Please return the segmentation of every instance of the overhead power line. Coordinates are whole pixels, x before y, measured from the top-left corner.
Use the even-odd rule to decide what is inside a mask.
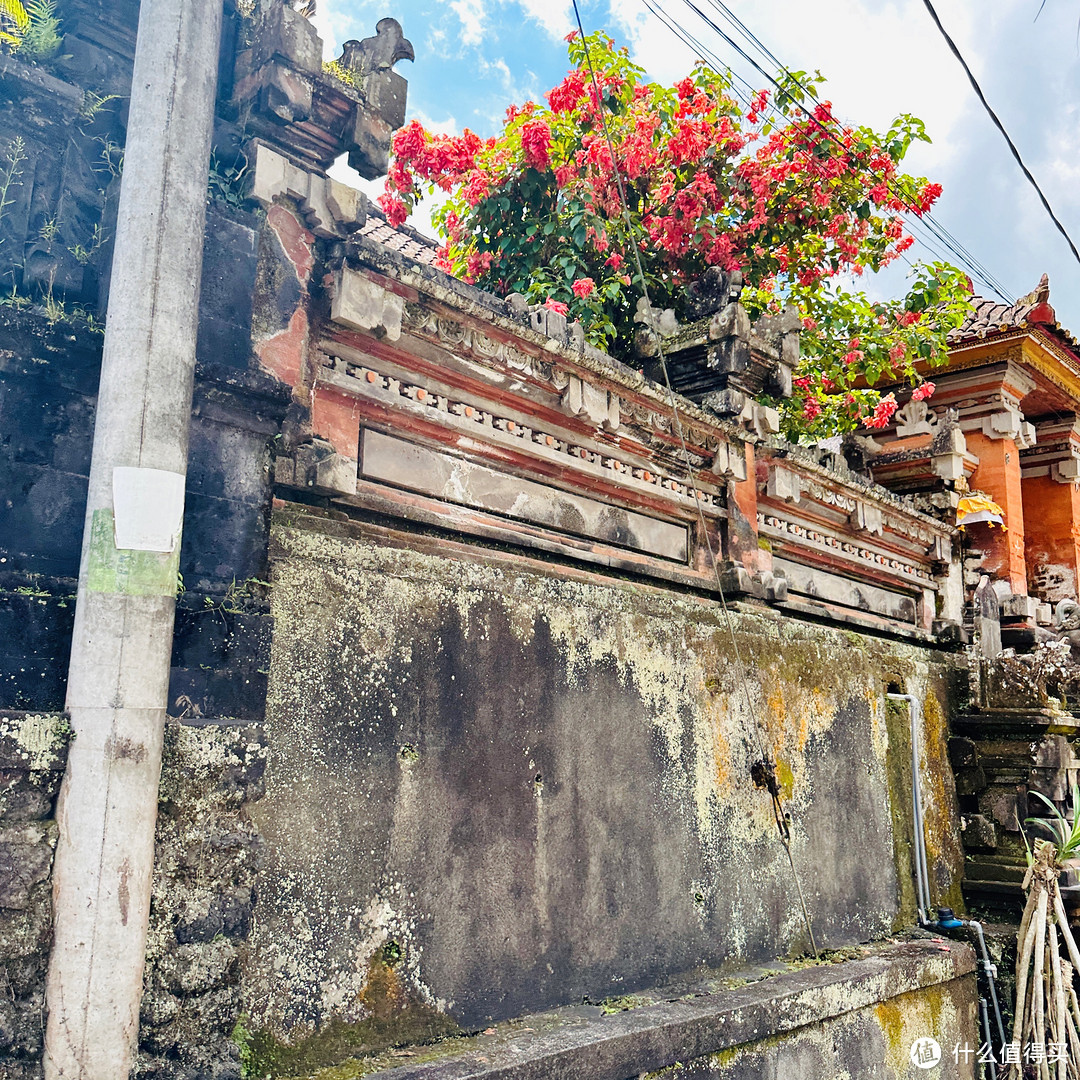
[[[942,24],[930,0],[923,0],[924,5],[951,51],[963,68],[971,85],[984,109],[1005,140],[1010,151],[1026,178],[1037,193],[1045,209],[1058,230],[1066,241],[1075,259],[1080,263],[1080,253],[1064,226],[1053,210],[1046,196],[1025,162],[1002,122],[988,102],[978,82],[957,46]]]
[[[1016,299],[995,276],[950,233],[928,214],[909,218],[908,224],[917,239],[932,255],[945,261],[956,261],[970,273],[973,279],[981,282],[991,291],[1010,304]],[[717,67],[729,70],[733,78],[742,83],[752,92],[756,89],[732,70],[730,65],[721,59],[656,0],[642,0],[646,7],[686,44],[705,59],[711,58]],[[814,92],[788,68],[720,0],[708,0],[711,4],[744,38],[750,47],[756,50],[798,87],[816,104],[819,100]],[[777,79],[692,0],[683,0],[692,11],[749,65],[778,90],[784,89]],[[822,129],[834,142],[841,142],[835,132],[822,124]],[[796,102],[796,106],[811,120],[814,116],[803,104]],[[893,193],[903,197],[903,193],[891,188]]]
[[[1016,299],[976,256],[928,213],[909,219],[908,224],[919,243],[923,244],[931,253],[946,262],[955,260],[969,270],[974,278],[983,282],[1002,299],[1010,303]],[[779,59],[727,5],[723,0],[708,0],[709,4],[725,18],[745,40],[773,65],[774,70],[781,71],[807,94],[815,103],[819,102],[817,95],[785,65]],[[773,82],[768,73],[756,65],[754,66]],[[945,255],[935,246],[935,242],[945,249]],[[934,243],[926,236],[934,238]]]
[[[707,60],[717,69],[727,69],[732,80],[731,91],[748,109],[758,88],[742,77],[711,49],[693,35],[653,0],[642,0],[649,11],[702,59]],[[999,292],[998,286],[988,284],[988,273],[983,272],[981,266],[977,270],[954,249],[950,251],[937,245],[941,242],[932,238],[936,235],[928,230],[926,235],[913,228],[917,241],[935,258],[945,262],[956,260],[963,262],[972,272],[973,278],[985,282],[991,291]],[[773,104],[767,107],[777,115],[783,117],[782,111]],[[914,265],[905,253],[902,257],[909,265]],[[920,223],[918,217],[908,225]],[[920,222],[925,228],[930,222]],[[783,67],[776,60],[777,68]]]

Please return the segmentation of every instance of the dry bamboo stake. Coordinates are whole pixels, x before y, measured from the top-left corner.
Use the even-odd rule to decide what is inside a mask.
[[[1077,1026],[1080,1022],[1080,1004],[1073,983],[1073,967],[1063,960],[1063,968],[1070,1006],[1070,1010],[1067,1014],[1068,1027],[1071,1038],[1069,1046],[1069,1053],[1075,1076],[1080,1076],[1080,1030]]]
[[[1080,972],[1080,951],[1073,937],[1060,895],[1055,882],[1054,895],[1054,911],[1057,923],[1061,929],[1064,940],[1069,953],[1069,957],[1074,969]]]
[[[1080,1035],[1073,1020],[1072,1015],[1066,1014],[1068,1041],[1068,1058],[1071,1069],[1071,1076],[1080,1075],[1078,1071],[1078,1062],[1080,1062],[1080,1056],[1077,1049],[1080,1045]]]
[[[1080,1000],[1078,1000],[1076,992],[1073,985],[1070,970],[1070,976],[1068,980],[1068,986],[1073,1020],[1080,1031]],[[1080,1052],[1080,1040],[1078,1040],[1077,1047],[1078,1054]]]
[[[1061,868],[1056,847],[1048,842],[1037,845],[1036,853],[1024,880],[1024,887],[1030,889],[1018,936],[1016,1011],[1013,1027],[1013,1041],[1023,1047],[1034,1045],[1042,1050],[1035,1070],[1028,1062],[1027,1075],[1043,1080],[1080,1080],[1080,999],[1073,984],[1074,976],[1080,972],[1080,953],[1065,911],[1058,884]],[[1020,1062],[1012,1062],[1007,1072],[1007,1080],[1020,1080],[1026,1069]],[[1058,1056],[1053,1069],[1049,1059],[1051,1045]],[[1078,787],[1074,796],[1080,808],[1080,791]]]
[[[1027,925],[1027,932],[1018,948],[1016,991],[1013,1037],[1014,1042],[1022,1040],[1029,969],[1035,938],[1032,915],[1036,906],[1038,889],[1037,885],[1031,892],[1025,912],[1025,918]],[[1010,1066],[1010,1077],[1014,1071]]]
[[[1048,896],[1048,892],[1044,889],[1040,893],[1036,915],[1036,935],[1034,965],[1034,982],[1031,1011],[1033,1022],[1035,1042],[1045,1046],[1045,1003],[1043,978],[1045,962]]]
[[[1056,932],[1052,931],[1050,936],[1051,976],[1052,999],[1056,1009],[1050,1014],[1052,1021],[1052,1042],[1060,1047],[1066,1043],[1065,1030],[1066,1003],[1062,976],[1060,955]],[[1065,1057],[1062,1053],[1057,1063],[1057,1080],[1067,1080]]]

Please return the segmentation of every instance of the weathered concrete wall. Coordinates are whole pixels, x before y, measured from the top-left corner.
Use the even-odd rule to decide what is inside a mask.
[[[855,947],[821,962],[772,963],[725,978],[699,972],[654,991],[532,1014],[435,1045],[396,1050],[344,1061],[330,1068],[293,1072],[319,1080],[526,1080],[653,1080],[657,1077],[764,1078],[771,1080],[909,1080],[918,1074],[910,1058],[913,1042],[934,1039],[943,1053],[932,1075],[953,1080],[973,1080],[977,1049],[974,1044],[975,995],[974,956],[970,947],[955,942],[945,946],[925,940]]]
[[[806,947],[805,931],[767,795],[750,782],[750,766],[760,755],[727,631],[716,602],[479,549],[306,515],[297,507],[280,514],[272,539],[274,643],[268,713],[271,753],[267,797],[251,811],[268,848],[244,990],[252,1026],[294,1040],[331,1019],[361,1023],[372,958],[389,955],[414,997],[466,1027],[552,1004],[631,991],[679,970],[767,957]],[[927,762],[935,808],[931,821],[939,895],[957,900],[958,846],[944,738],[945,661],[932,651],[744,609],[733,616],[763,742],[773,747],[794,824],[794,855],[820,944],[835,947],[886,933],[912,914],[899,889],[907,880],[906,716],[886,715],[885,684],[895,681],[928,701]]]
[[[261,843],[247,816],[247,805],[262,797],[266,755],[265,741],[258,727],[168,725],[156,838],[156,859],[140,1029],[140,1058],[134,1075],[157,1080],[238,1080],[242,1072],[238,1049],[230,1039],[242,1012],[239,984],[239,960],[252,925],[254,887],[261,862]]]
[[[912,1064],[911,1049],[917,1040],[932,1037],[939,1043],[943,1058],[933,1074],[943,1080],[976,1080],[978,1067],[975,1061],[977,1020],[977,1007],[971,979],[959,980],[903,994],[796,1031],[780,1039],[773,1037],[687,1062],[682,1062],[650,1075],[649,1080],[782,1080],[817,1077],[833,1080],[906,1080],[917,1073]],[[967,1048],[965,1056],[955,1048]]]
[[[0,712],[0,1075],[7,1080],[28,1080],[41,1076],[40,1060],[43,1046],[45,969],[52,937],[51,870],[56,837],[55,801],[66,761],[68,730],[65,719],[57,714]]]

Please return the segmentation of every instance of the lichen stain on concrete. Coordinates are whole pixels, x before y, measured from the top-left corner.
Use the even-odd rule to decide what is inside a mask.
[[[27,713],[14,716],[0,715],[0,740],[9,741],[23,760],[25,769],[38,771],[55,768],[62,757],[71,730],[66,718],[59,713]]]
[[[675,969],[783,954],[805,936],[767,796],[749,781],[759,739],[777,757],[795,828],[793,849],[822,940],[838,945],[888,931],[895,915],[896,883],[884,728],[877,711],[887,672],[927,666],[918,647],[860,638],[858,649],[839,632],[747,610],[732,613],[753,707],[748,708],[727,628],[713,603],[655,588],[545,574],[526,564],[447,558],[375,542],[345,525],[282,517],[274,527],[274,645],[267,714],[272,751],[267,797],[250,811],[267,844],[268,865],[245,975],[254,1023],[284,1038],[291,1029],[315,1030],[333,1016],[360,1023],[372,942],[392,938],[403,946],[401,974],[419,1001],[466,1024],[584,996],[626,992]],[[871,839],[857,852],[849,844],[854,819]],[[843,901],[846,894],[865,898],[858,911]]]
[[[960,818],[956,797],[956,784],[948,757],[948,721],[937,696],[932,690],[926,690],[923,702],[922,763],[926,794],[925,803],[926,845],[933,878],[931,885],[936,890],[935,901],[963,912],[964,904],[961,889],[964,854],[957,826]]]

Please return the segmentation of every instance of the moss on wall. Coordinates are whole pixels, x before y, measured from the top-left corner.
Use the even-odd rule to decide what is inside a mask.
[[[837,947],[888,932],[904,918],[910,868],[900,838],[909,788],[902,726],[883,705],[886,682],[898,680],[923,698],[940,696],[949,659],[931,650],[785,618],[767,609],[738,609],[732,623],[748,678],[734,661],[731,632],[714,601],[686,594],[338,521],[293,509],[279,516],[272,537],[275,639],[270,678],[268,796],[251,811],[267,844],[267,861],[244,983],[252,1027],[295,1046],[334,1022],[361,1026],[373,1017],[365,998],[371,955],[390,937],[401,946],[400,976],[416,1000],[465,1027],[588,995],[597,1000],[624,994],[696,964],[723,965],[803,950],[807,939],[768,797],[749,777],[763,746],[775,755],[792,819],[793,853],[820,943]],[[948,895],[959,864],[952,838],[939,845],[943,895]],[[947,769],[937,728],[926,741],[928,769]],[[951,778],[943,773],[932,790],[946,790]]]

